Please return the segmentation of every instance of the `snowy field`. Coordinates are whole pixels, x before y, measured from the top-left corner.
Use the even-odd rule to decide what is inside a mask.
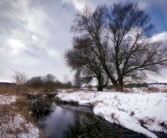
[[[87,92],[81,91],[79,92],[73,92],[71,93],[61,92],[57,95],[61,100],[66,101],[75,101],[82,105],[89,105],[89,104],[93,105],[93,111],[96,115],[101,117],[107,120],[112,123],[115,123],[124,127],[152,138],[157,138],[157,136],[150,131],[157,131],[167,133],[167,93],[131,93],[109,92]]]
[[[0,129],[0,138],[38,138],[39,136],[39,129],[35,127],[32,123],[28,122],[27,121],[21,114],[15,113],[10,111],[10,110],[6,110],[7,109],[9,109],[12,103],[16,102],[17,99],[16,96],[8,96],[0,95]],[[6,109],[3,111],[3,106],[5,106]]]

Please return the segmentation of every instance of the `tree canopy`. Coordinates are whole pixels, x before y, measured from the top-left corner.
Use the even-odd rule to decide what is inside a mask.
[[[150,18],[146,12],[138,8],[137,4],[131,3],[119,3],[112,6],[108,7],[104,5],[102,6],[98,6],[93,12],[86,7],[83,11],[77,15],[71,28],[72,32],[75,33],[73,45],[73,48],[66,53],[66,57],[68,65],[78,72],[84,72],[87,76],[92,75],[99,80],[95,74],[99,71],[103,79],[109,79],[115,88],[122,90],[124,82],[130,78],[134,80],[141,79],[146,76],[146,72],[154,72],[158,73],[161,68],[167,65],[167,49],[163,46],[161,42],[154,42],[151,40],[151,36],[153,33],[153,26],[150,22]]]

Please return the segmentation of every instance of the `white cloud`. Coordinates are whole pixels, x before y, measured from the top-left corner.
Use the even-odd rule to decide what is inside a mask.
[[[12,50],[11,49],[13,55],[14,54],[18,54],[20,51],[21,50],[25,48],[25,46],[21,41],[16,39],[10,38],[8,41],[9,44]]]
[[[62,0],[62,3],[68,4],[72,4],[77,11],[82,11],[85,7],[86,6],[87,6],[94,10],[98,5],[100,5],[105,4],[110,5],[117,2],[119,2],[122,0],[111,0],[113,1],[109,0]]]
[[[62,0],[63,3],[69,3],[67,4],[72,3],[74,6],[78,11],[82,11],[86,4],[86,1],[80,0]]]
[[[167,80],[167,68],[163,68],[160,72],[159,74],[149,74],[149,76],[148,81],[151,82],[165,82],[166,84]],[[150,40],[154,42],[156,42],[160,41],[165,44],[166,47],[167,45],[166,46],[167,40],[167,33],[165,30],[164,32],[158,33],[153,35],[151,39]]]
[[[44,0],[41,4],[41,1],[27,0],[18,0],[14,1],[4,1],[0,3],[0,56],[0,62],[3,64],[0,64],[1,71],[0,74],[0,80],[11,80],[11,70],[18,70],[27,74],[29,78],[35,75],[44,75],[48,73],[51,73],[56,75],[58,79],[62,80],[64,74],[69,74],[69,70],[67,68],[65,64],[64,57],[64,49],[68,49],[71,45],[70,23],[72,23],[72,14],[68,10],[68,8],[63,8],[61,1],[53,1],[49,2]]]
[[[165,32],[158,33],[154,35],[154,36],[150,39],[154,42],[158,41],[167,42],[167,31],[163,31]]]

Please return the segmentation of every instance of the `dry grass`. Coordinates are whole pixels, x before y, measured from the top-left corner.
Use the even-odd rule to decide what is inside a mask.
[[[29,92],[29,88],[25,86],[18,86],[12,87],[0,86],[0,94],[7,95],[14,95],[19,96]]]
[[[167,93],[167,89],[163,89],[162,92]]]
[[[144,92],[153,93],[161,93],[159,92],[163,93],[167,93],[167,89],[163,89],[156,87],[150,87],[146,88],[147,87],[140,89]],[[128,88],[124,88],[124,91],[122,91],[126,93],[130,93],[134,90],[132,90]]]
[[[16,102],[9,105],[0,105],[0,124],[6,124],[6,127],[0,127],[0,129],[4,129],[2,130],[0,130],[2,133],[5,131],[13,135],[17,136],[18,133],[23,132],[27,133],[27,129],[23,129],[25,128],[25,124],[22,124],[22,130],[18,129],[13,130],[13,128],[12,130],[10,125],[9,127],[7,122],[13,118],[16,114],[20,114],[25,118],[27,122],[25,123],[31,122],[34,126],[38,126],[37,125],[34,119],[29,112],[29,107],[26,95],[29,93],[27,92],[34,92],[41,93],[41,90],[35,90],[30,88],[24,87],[8,87],[0,86],[0,95],[10,96],[12,95],[16,95],[17,97]],[[43,133],[41,129],[39,129],[40,131],[40,138],[44,138],[46,137],[44,133]],[[0,134],[0,138],[1,136],[3,134]]]
[[[167,93],[167,89],[162,89],[155,87],[149,87],[151,88],[147,88],[145,91],[149,93],[155,93],[159,92],[163,93]]]
[[[21,96],[18,98],[17,99],[16,103],[14,103],[15,111],[17,111],[17,113],[19,113],[23,116],[24,116],[27,121],[27,123],[30,122],[35,126],[38,126],[35,121],[33,117],[34,116],[31,116],[30,112],[29,114],[30,110],[29,112],[29,107],[26,97],[22,96]],[[46,138],[46,137],[43,131],[38,127],[40,131],[40,138]]]
[[[8,109],[8,108],[10,108],[5,105],[0,105],[0,125],[1,123],[0,130],[0,137],[3,137],[4,133],[8,132],[11,128],[11,126],[9,124],[9,120],[12,120],[13,119],[15,115],[13,111],[12,112],[12,108],[10,112]]]
[[[30,87],[24,86],[18,86],[12,87],[0,86],[0,94],[7,95],[20,95],[18,96],[23,95],[30,93],[43,93],[43,89],[35,89]]]
[[[15,126],[13,126],[15,115],[16,117],[17,112],[14,110],[16,109],[14,105],[10,104],[12,105],[0,105],[0,125],[1,123],[0,130],[0,137],[4,137],[5,133],[11,134],[13,136],[17,137],[18,134],[22,132],[26,132],[27,130],[24,126],[24,130],[18,129],[20,128],[14,129]]]
[[[125,88],[123,89],[123,93],[129,93],[131,91],[129,89]]]
[[[17,94],[16,91],[16,89],[14,88],[8,87],[0,86],[0,94],[7,95]]]
[[[152,87],[149,88],[148,89],[147,87],[146,92],[150,92],[155,93],[156,92],[160,92],[162,91],[158,88]]]

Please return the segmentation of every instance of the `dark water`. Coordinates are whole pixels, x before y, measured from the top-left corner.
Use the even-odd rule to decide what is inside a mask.
[[[39,123],[41,127],[42,127],[48,138],[135,138],[144,138],[145,136],[139,134],[110,123],[104,120],[97,117],[88,109],[77,107],[66,106],[62,107],[55,104],[53,104],[51,108],[52,112],[48,115],[39,119]]]
[[[30,104],[32,115],[36,118],[38,122],[40,127],[44,130],[45,133],[48,138],[145,138],[145,136],[141,134],[139,134],[114,124],[112,124],[94,115],[90,108],[81,106],[62,105],[58,105],[54,103],[50,102],[49,103],[47,99],[39,98],[33,98],[33,100],[31,96]],[[167,134],[160,133],[156,133],[156,136],[157,134],[159,138],[167,138]]]

